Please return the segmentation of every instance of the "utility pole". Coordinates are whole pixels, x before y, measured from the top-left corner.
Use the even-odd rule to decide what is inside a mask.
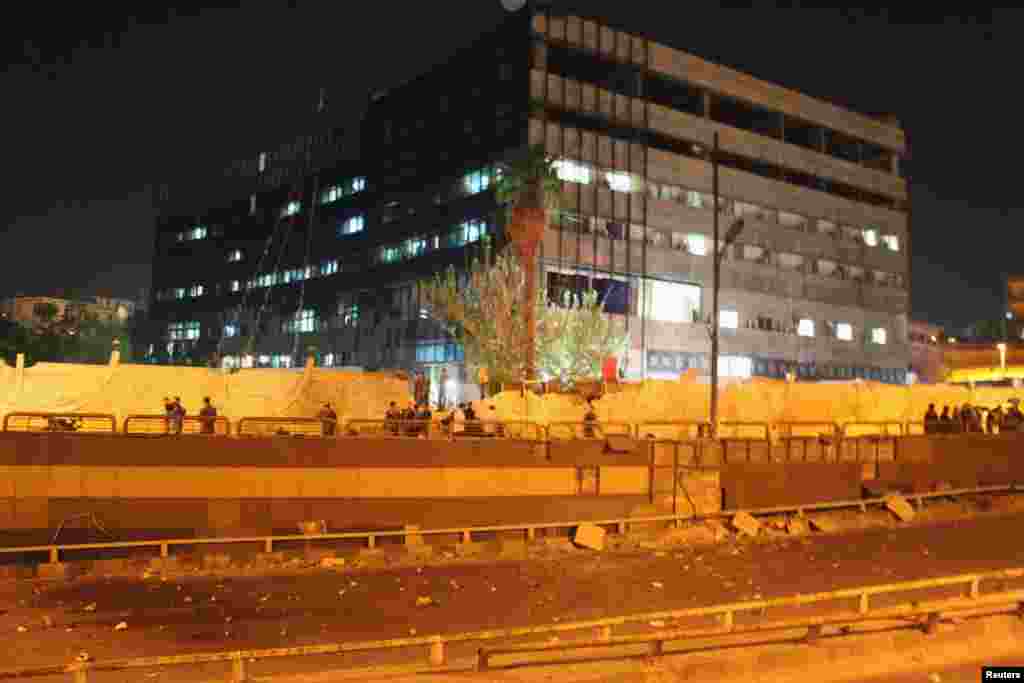
[[[719,192],[719,134],[715,131],[711,156],[713,176],[712,180],[714,201],[713,234],[713,284],[711,326],[711,368],[710,437],[715,438],[718,433],[718,418],[719,342],[720,329],[719,312],[719,299],[721,262],[727,250],[743,230],[745,226],[743,218],[736,220],[728,229],[720,248],[719,241],[720,237],[719,216],[720,211]]]
[[[719,171],[718,166],[719,134],[715,131],[711,158],[713,175],[712,181],[713,189],[713,284],[711,326],[711,386],[710,409],[710,438],[716,438],[718,430],[718,409],[719,310],[720,269],[721,255],[719,251]]]

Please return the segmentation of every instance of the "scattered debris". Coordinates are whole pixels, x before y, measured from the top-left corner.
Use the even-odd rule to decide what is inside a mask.
[[[83,611],[88,612],[95,612],[98,605],[94,602],[83,607]]]
[[[413,628],[411,628],[409,629],[409,633],[411,636],[415,636],[417,633],[417,629]]]
[[[599,551],[603,551],[605,547],[605,542],[606,532],[603,528],[593,524],[585,523],[577,527],[573,540],[577,546]]]
[[[79,662],[85,663],[91,661],[92,661],[92,656],[86,651],[81,651],[75,659]]]
[[[654,620],[650,622],[649,623],[650,626],[656,628],[664,628],[665,626],[665,622],[661,620]]]
[[[909,503],[904,498],[897,496],[891,496],[885,499],[886,508],[895,514],[900,521],[907,522],[912,521],[916,513]]]
[[[329,557],[325,557],[320,559],[319,566],[322,568],[340,568],[346,565],[346,558]]]
[[[114,628],[115,631],[123,631],[128,629],[128,624],[124,621],[120,621]]]
[[[193,598],[190,596],[185,596],[184,598],[184,602],[187,603],[191,603],[193,602]]]
[[[941,676],[937,673],[933,673],[929,675],[929,682],[932,683],[941,683]]]
[[[799,516],[791,516],[786,521],[786,531],[791,535],[797,536],[806,534],[809,531],[807,521],[803,518]]]
[[[417,598],[416,603],[416,607],[427,607],[436,604],[432,598],[428,596],[422,596]]]
[[[817,515],[807,518],[811,527],[823,533],[835,533],[839,531],[839,527],[834,520],[827,516],[823,515]]]
[[[54,622],[53,618],[48,615],[44,615],[42,619],[45,628],[54,628]]]
[[[651,582],[651,587],[655,589],[663,589],[664,587],[663,583],[662,582],[654,581],[656,582]]]
[[[738,512],[731,520],[732,526],[737,529],[740,533],[750,536],[757,536],[761,528],[760,523],[746,512]]]
[[[28,628],[20,624],[17,628],[17,632],[22,633],[26,633],[28,630]]]

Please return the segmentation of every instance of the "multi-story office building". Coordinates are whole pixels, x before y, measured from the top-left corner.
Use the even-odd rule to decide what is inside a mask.
[[[604,297],[607,311],[628,324],[632,343],[624,365],[630,377],[673,377],[690,368],[708,368],[712,264],[712,138],[719,133],[719,207],[722,235],[740,217],[746,227],[724,255],[721,284],[722,374],[784,377],[789,371],[806,380],[872,379],[903,383],[910,358],[907,327],[909,230],[906,180],[899,174],[905,134],[894,121],[857,114],[585,18],[521,12],[431,73],[372,98],[359,131],[360,152],[286,189],[262,191],[190,218],[162,219],[154,271],[154,317],[163,321],[161,345],[221,350],[227,363],[290,365],[293,350],[316,346],[324,364],[371,367],[458,366],[461,353],[421,311],[416,281],[448,265],[465,263],[484,241],[502,242],[502,218],[491,191],[494,164],[518,146],[541,144],[557,160],[568,209],[544,236],[539,274],[554,299],[567,289],[594,286]]]

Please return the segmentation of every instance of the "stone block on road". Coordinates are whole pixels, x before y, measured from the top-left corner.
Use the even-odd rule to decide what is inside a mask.
[[[808,520],[811,527],[823,533],[836,533],[840,530],[840,526],[833,518],[826,514],[820,514],[808,517]]]
[[[577,527],[574,537],[574,543],[578,546],[598,551],[603,551],[605,547],[605,540],[606,532],[603,528],[593,524],[585,523]]]
[[[913,520],[916,514],[913,508],[904,498],[897,496],[891,496],[886,499],[886,507],[898,517],[901,521],[908,522]]]
[[[744,512],[740,512],[733,516],[732,523],[733,527],[743,534],[750,536],[757,536],[761,528],[760,523],[750,515]]]

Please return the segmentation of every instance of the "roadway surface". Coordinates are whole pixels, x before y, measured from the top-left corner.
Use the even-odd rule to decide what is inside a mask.
[[[30,591],[10,583],[0,588],[0,631],[7,647],[0,669],[66,663],[83,651],[98,659],[306,645],[320,643],[391,638],[552,623],[715,604],[1024,566],[1024,513],[1018,510],[950,521],[802,537],[774,537],[756,541],[732,538],[714,546],[596,552],[570,549],[546,549],[523,561],[431,561],[421,566],[365,567],[342,571],[310,569],[283,574],[104,579],[71,583],[39,583]],[[261,674],[366,665],[367,660],[348,655],[253,664],[253,672]],[[96,681],[189,680],[183,669],[158,672],[129,672],[94,677]],[[223,665],[205,668],[205,678],[223,676]],[[408,655],[395,654],[392,664],[409,662]],[[431,607],[416,606],[420,597],[430,597]],[[1004,582],[1005,588],[1024,588],[1021,581]],[[952,592],[932,593],[928,597],[947,597]],[[453,658],[476,650],[473,644]],[[126,630],[114,630],[123,620]],[[414,653],[421,663],[425,653]]]

